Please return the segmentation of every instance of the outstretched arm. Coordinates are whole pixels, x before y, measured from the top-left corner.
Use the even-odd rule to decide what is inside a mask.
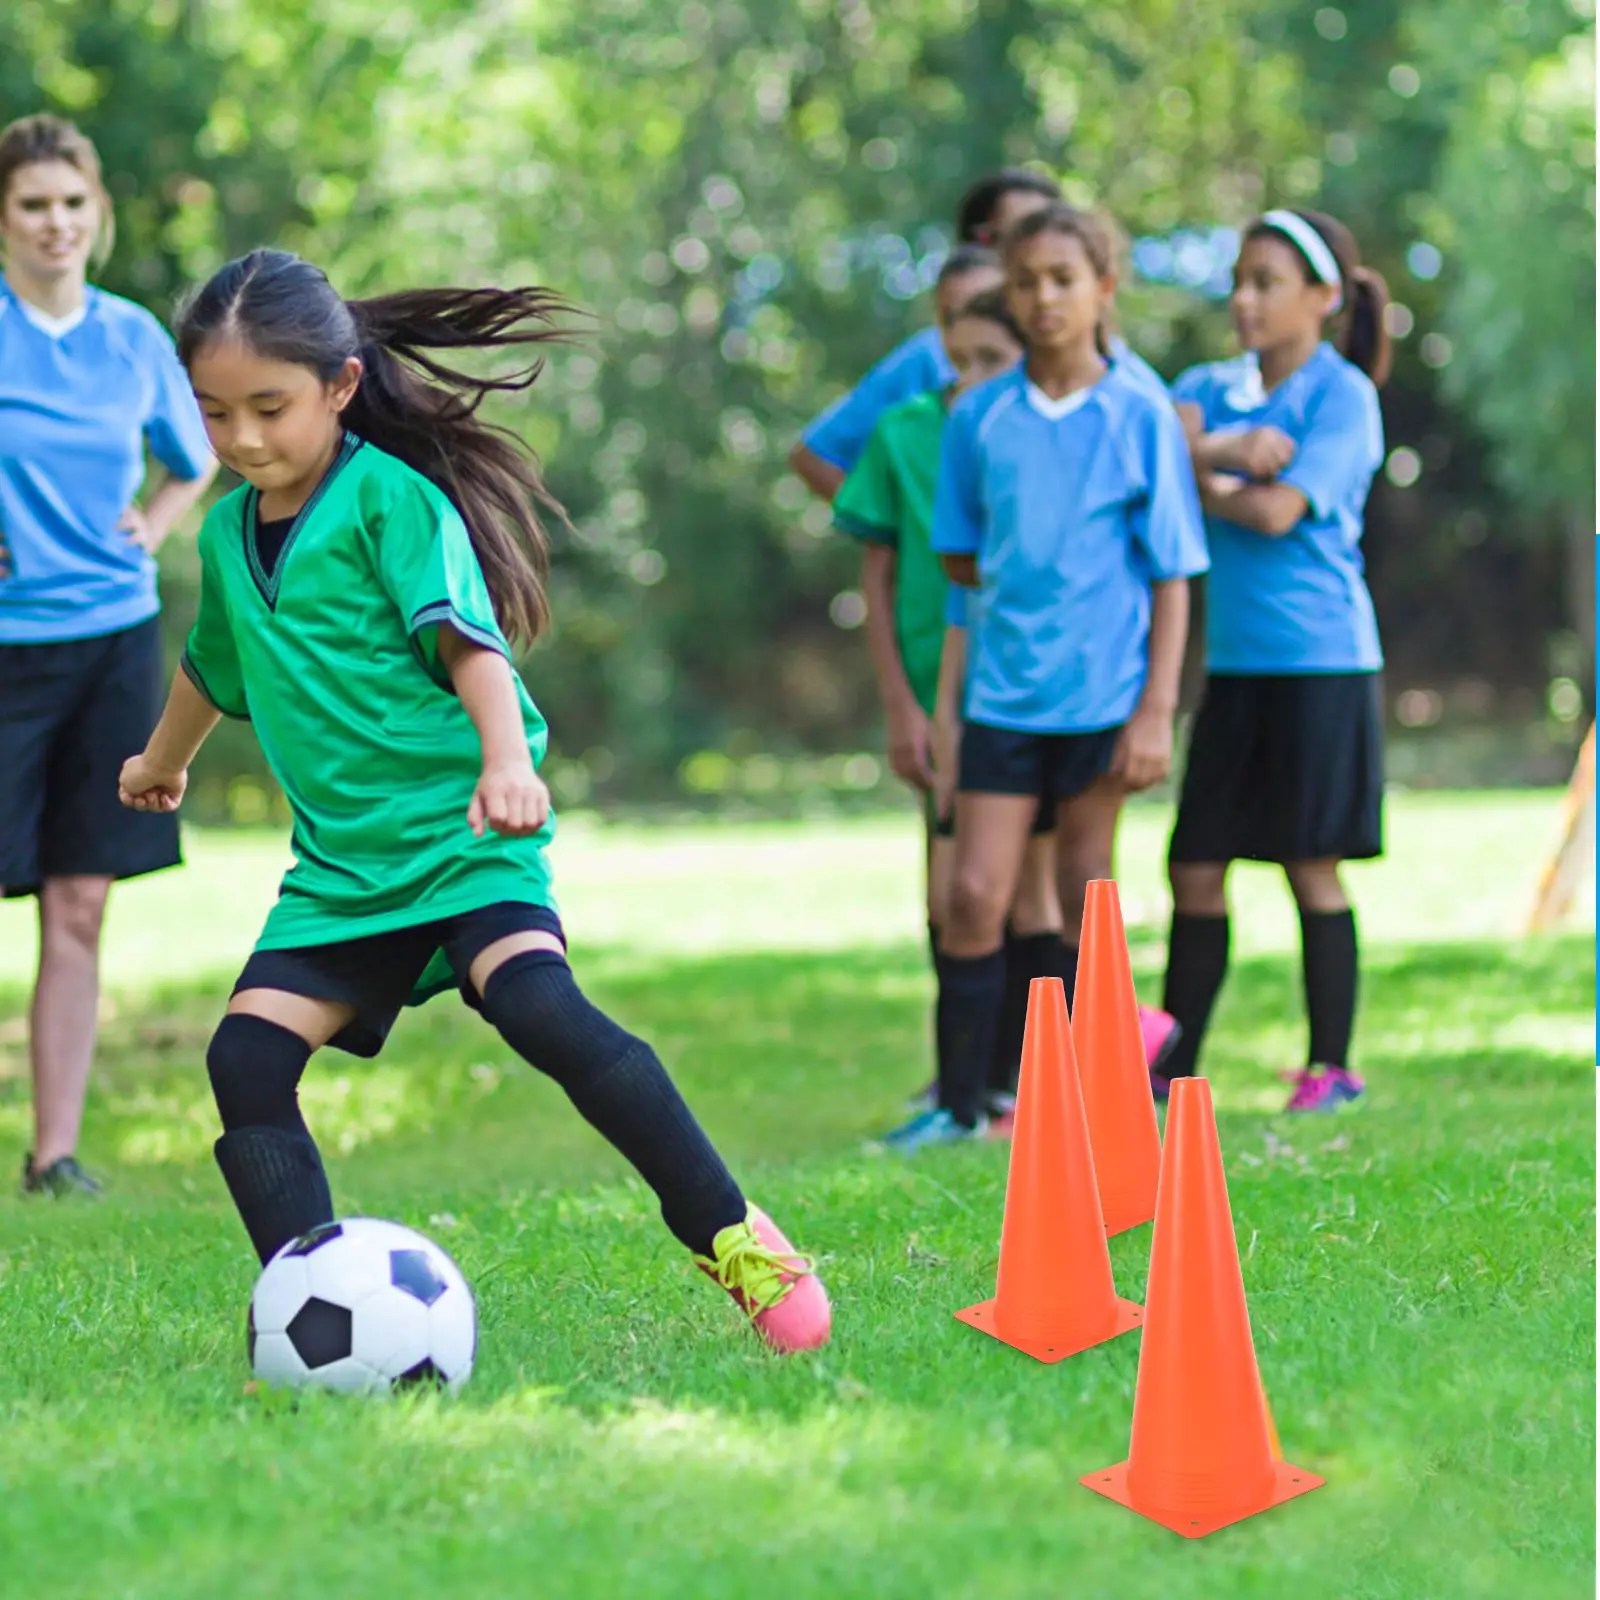
[[[119,776],[119,797],[123,804],[141,812],[176,812],[186,790],[188,768],[222,714],[204,698],[184,671],[176,673],[165,709],[143,753],[127,760]]]
[[[482,838],[486,827],[504,836],[523,837],[535,834],[546,824],[550,809],[549,791],[535,770],[512,669],[504,655],[466,638],[445,623],[439,626],[438,654],[478,735],[482,752],[482,769],[467,815],[474,834]]]

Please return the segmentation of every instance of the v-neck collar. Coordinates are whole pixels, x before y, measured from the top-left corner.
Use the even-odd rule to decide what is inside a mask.
[[[243,506],[243,539],[248,568],[269,610],[275,610],[285,567],[293,545],[325,493],[362,444],[362,439],[346,430],[338,451],[326,472],[293,519],[270,571],[262,565],[256,538],[259,492],[253,486],[247,490]]]

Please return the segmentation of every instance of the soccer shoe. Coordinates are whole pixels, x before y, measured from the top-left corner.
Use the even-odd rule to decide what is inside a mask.
[[[922,1113],[884,1136],[878,1143],[878,1148],[900,1155],[911,1155],[929,1146],[962,1143],[983,1138],[987,1130],[987,1118],[981,1116],[976,1126],[970,1128],[958,1122],[948,1110],[940,1108]]]
[[[24,1159],[21,1185],[23,1194],[48,1194],[57,1198],[73,1195],[99,1197],[103,1191],[103,1185],[86,1172],[73,1156],[62,1156],[42,1169],[35,1169],[31,1152]]]
[[[987,1122],[985,1136],[988,1140],[1001,1142],[1010,1140],[1014,1136],[1015,1118],[1015,1108],[990,1116]]]
[[[984,1104],[987,1115],[993,1120],[1014,1115],[1017,1103],[1016,1094],[1004,1091],[992,1090],[986,1094]]]
[[[782,1355],[827,1345],[831,1332],[831,1310],[828,1297],[811,1259],[795,1251],[773,1221],[754,1204],[749,1204],[745,1221],[725,1227],[712,1240],[712,1257],[695,1256],[695,1263],[730,1295],[768,1346]]]
[[[1153,1082],[1163,1064],[1180,1038],[1183,1030],[1174,1017],[1162,1010],[1140,1005],[1139,1014],[1146,1061],[1152,1073]],[[1166,1098],[1163,1093],[1157,1098]]]
[[[916,1112],[928,1112],[938,1108],[938,1081],[936,1077],[915,1094],[909,1097],[906,1102],[907,1109]]]
[[[1360,1100],[1364,1093],[1364,1081],[1344,1068],[1309,1066],[1294,1077],[1295,1089],[1285,1109],[1289,1112],[1331,1113]]]

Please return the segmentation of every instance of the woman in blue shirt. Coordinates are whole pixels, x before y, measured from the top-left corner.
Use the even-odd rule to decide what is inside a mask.
[[[98,1190],[74,1158],[96,1031],[100,931],[110,882],[179,864],[176,818],[128,811],[117,799],[121,763],[143,748],[161,710],[163,680],[153,553],[216,471],[200,416],[168,335],[145,310],[86,284],[87,268],[110,248],[113,215],[92,144],[69,123],[40,114],[0,130],[0,712],[0,896],[39,895],[40,953],[30,1032],[36,1139],[22,1167],[25,1191],[59,1194]],[[147,445],[169,477],[138,506]]]
[[[1348,1061],[1357,994],[1358,951],[1354,916],[1340,878],[1340,862],[1382,853],[1382,651],[1361,553],[1365,501],[1385,451],[1377,391],[1389,364],[1383,280],[1360,264],[1356,243],[1343,225],[1317,212],[1269,211],[1245,232],[1230,305],[1243,357],[1189,370],[1174,385],[1199,478],[1211,560],[1206,609],[1207,689],[1195,723],[1169,859],[1174,901],[1165,1004],[1184,1030],[1163,1077],[1189,1075],[1227,965],[1230,937],[1224,879],[1234,859],[1282,864],[1299,907],[1310,1037],[1307,1066],[1297,1074],[1289,1111],[1335,1110],[1364,1092]],[[1333,317],[1337,349],[1323,335]]]

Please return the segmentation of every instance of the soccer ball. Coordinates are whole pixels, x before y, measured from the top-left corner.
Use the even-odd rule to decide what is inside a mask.
[[[358,1217],[321,1225],[281,1248],[264,1268],[253,1293],[248,1320],[249,1356],[258,1379],[287,1386],[313,1385],[340,1391],[371,1391],[430,1383],[457,1389],[471,1373],[476,1349],[476,1313],[471,1291],[452,1259],[427,1237],[389,1221]]]

